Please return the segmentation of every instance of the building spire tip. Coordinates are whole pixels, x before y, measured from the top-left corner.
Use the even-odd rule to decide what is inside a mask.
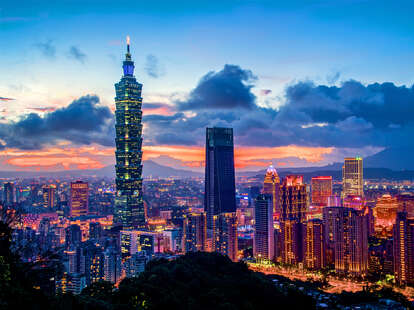
[[[127,52],[130,53],[130,38],[128,34],[126,38],[127,48]]]

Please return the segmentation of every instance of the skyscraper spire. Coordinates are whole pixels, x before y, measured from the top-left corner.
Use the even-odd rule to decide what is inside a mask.
[[[125,55],[125,61],[123,62],[123,66],[124,76],[133,76],[134,70],[134,63],[132,60],[130,50],[130,38],[128,35],[126,38],[127,48],[127,52]]]

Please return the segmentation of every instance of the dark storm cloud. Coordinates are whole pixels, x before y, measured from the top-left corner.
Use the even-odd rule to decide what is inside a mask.
[[[54,45],[52,40],[48,40],[48,41],[36,43],[34,46],[47,58],[52,59],[56,57],[56,48]]]
[[[96,143],[106,146],[112,146],[114,143],[114,124],[113,115],[108,107],[99,105],[99,98],[96,96],[85,96],[73,101],[68,106],[45,114],[43,117],[36,113],[31,113],[24,116],[18,121],[5,124],[0,124],[0,138],[3,142],[3,147],[7,147],[23,149],[38,149],[48,145],[53,145],[60,141],[65,140],[80,145]]]
[[[194,90],[192,90],[187,100],[175,102],[180,110],[220,109],[228,109],[239,108],[249,110],[254,109],[256,97],[251,91],[253,86],[252,83],[257,79],[250,70],[244,70],[235,65],[225,65],[221,71],[217,72],[212,71],[203,76]]]
[[[144,67],[145,71],[148,75],[149,76],[153,78],[158,78],[164,75],[165,73],[163,68],[160,63],[158,59],[155,55],[149,54],[148,56],[147,54],[145,65]]]
[[[225,126],[234,128],[236,143],[241,145],[262,146],[279,146],[293,144],[311,146],[357,147],[372,146],[386,147],[413,144],[411,136],[414,132],[414,87],[397,86],[392,83],[377,83],[366,85],[353,80],[345,82],[340,86],[316,85],[311,81],[297,83],[288,87],[285,92],[284,104],[277,109],[259,107],[252,91],[252,73],[237,66],[226,65],[222,71],[211,72],[204,76],[185,102],[177,102],[177,108],[191,113],[177,113],[166,118],[155,116],[151,119],[144,118],[147,128],[146,142],[157,144],[168,143],[168,139],[158,139],[165,133],[172,132],[187,144],[194,139],[200,144],[204,143],[205,126]],[[158,132],[153,137],[150,132]],[[250,84],[246,85],[247,80]]]
[[[71,46],[68,52],[68,57],[78,61],[82,63],[84,63],[87,57],[85,53],[82,52],[79,48],[75,46]]]

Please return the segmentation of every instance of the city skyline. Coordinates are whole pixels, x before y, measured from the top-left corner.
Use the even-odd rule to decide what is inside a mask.
[[[0,170],[54,170],[99,168],[113,165],[114,111],[111,77],[118,76],[124,40],[128,33],[137,48],[137,77],[145,84],[143,108],[144,138],[143,157],[171,167],[203,171],[203,131],[205,127],[221,126],[235,128],[235,167],[241,170],[260,170],[272,163],[277,167],[323,166],[353,155],[366,157],[387,148],[413,149],[409,138],[413,127],[411,104],[413,100],[412,79],[406,64],[414,47],[410,40],[403,40],[407,34],[404,26],[411,23],[405,11],[393,4],[374,5],[373,1],[336,2],[334,6],[324,0],[312,5],[306,1],[279,2],[255,1],[244,3],[225,2],[218,4],[178,2],[172,11],[169,3],[147,4],[139,8],[133,5],[122,7],[103,2],[98,11],[89,1],[85,4],[69,8],[64,4],[51,5],[42,0],[36,8],[24,2],[20,11],[6,3],[1,6],[0,16],[1,32],[7,42],[0,63],[5,69],[0,76],[0,100],[2,107]],[[391,28],[383,17],[391,9],[399,13]],[[245,49],[245,39],[255,45],[254,49]],[[389,55],[399,56],[401,60],[396,63]],[[363,12],[371,18],[362,19],[358,12]],[[328,26],[330,30],[325,36],[320,31]],[[158,20],[157,26],[149,27],[151,20]],[[92,21],[96,27],[84,27]],[[67,24],[77,24],[73,29]]]
[[[0,35],[4,35],[5,51],[0,58],[0,204],[0,304],[11,309],[53,308],[116,309],[204,309],[229,308],[240,309],[410,309],[414,307],[414,164],[411,154],[414,149],[414,87],[409,74],[414,42],[406,38],[413,23],[407,8],[381,0],[294,0],[290,2],[263,0],[186,1],[119,2],[84,0],[56,2],[23,0],[21,8],[8,4],[0,4]]]

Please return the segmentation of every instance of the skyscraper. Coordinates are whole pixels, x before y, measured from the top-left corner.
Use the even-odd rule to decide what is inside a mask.
[[[76,182],[71,182],[70,189],[70,213],[72,217],[76,217],[88,214],[89,194],[89,187],[87,182],[78,181]]]
[[[213,217],[221,213],[236,212],[235,189],[234,151],[233,136],[233,128],[219,128],[215,127],[206,129],[206,151],[205,174],[205,210],[207,214],[207,229],[210,235],[213,229]]]
[[[256,258],[259,258],[271,260],[274,258],[274,248],[275,250],[274,241],[273,212],[273,208],[272,199],[270,195],[262,194],[255,199],[255,229],[254,234],[253,253]]]
[[[279,207],[279,197],[280,185],[280,181],[279,177],[275,168],[271,165],[267,170],[265,176],[263,189],[263,193],[266,194],[270,195],[272,197],[273,213],[277,218],[280,212]]]
[[[144,207],[142,197],[142,109],[141,111],[142,99],[141,94],[142,88],[142,84],[138,83],[133,75],[134,71],[134,63],[131,58],[129,40],[128,38],[126,58],[123,63],[123,75],[119,83],[115,84],[116,94],[115,100],[116,106],[115,117],[116,141],[116,188],[117,190],[115,202],[114,223],[123,226],[124,229],[141,228],[145,226],[145,218]]]
[[[345,158],[344,163],[342,170],[343,181],[342,182],[342,198],[347,197],[345,196],[352,195],[363,196],[363,159],[360,157],[356,157],[354,158]]]
[[[328,204],[328,199],[332,194],[332,177],[330,176],[318,176],[316,177],[312,177],[311,182],[311,190],[312,204],[315,205],[327,206]]]

